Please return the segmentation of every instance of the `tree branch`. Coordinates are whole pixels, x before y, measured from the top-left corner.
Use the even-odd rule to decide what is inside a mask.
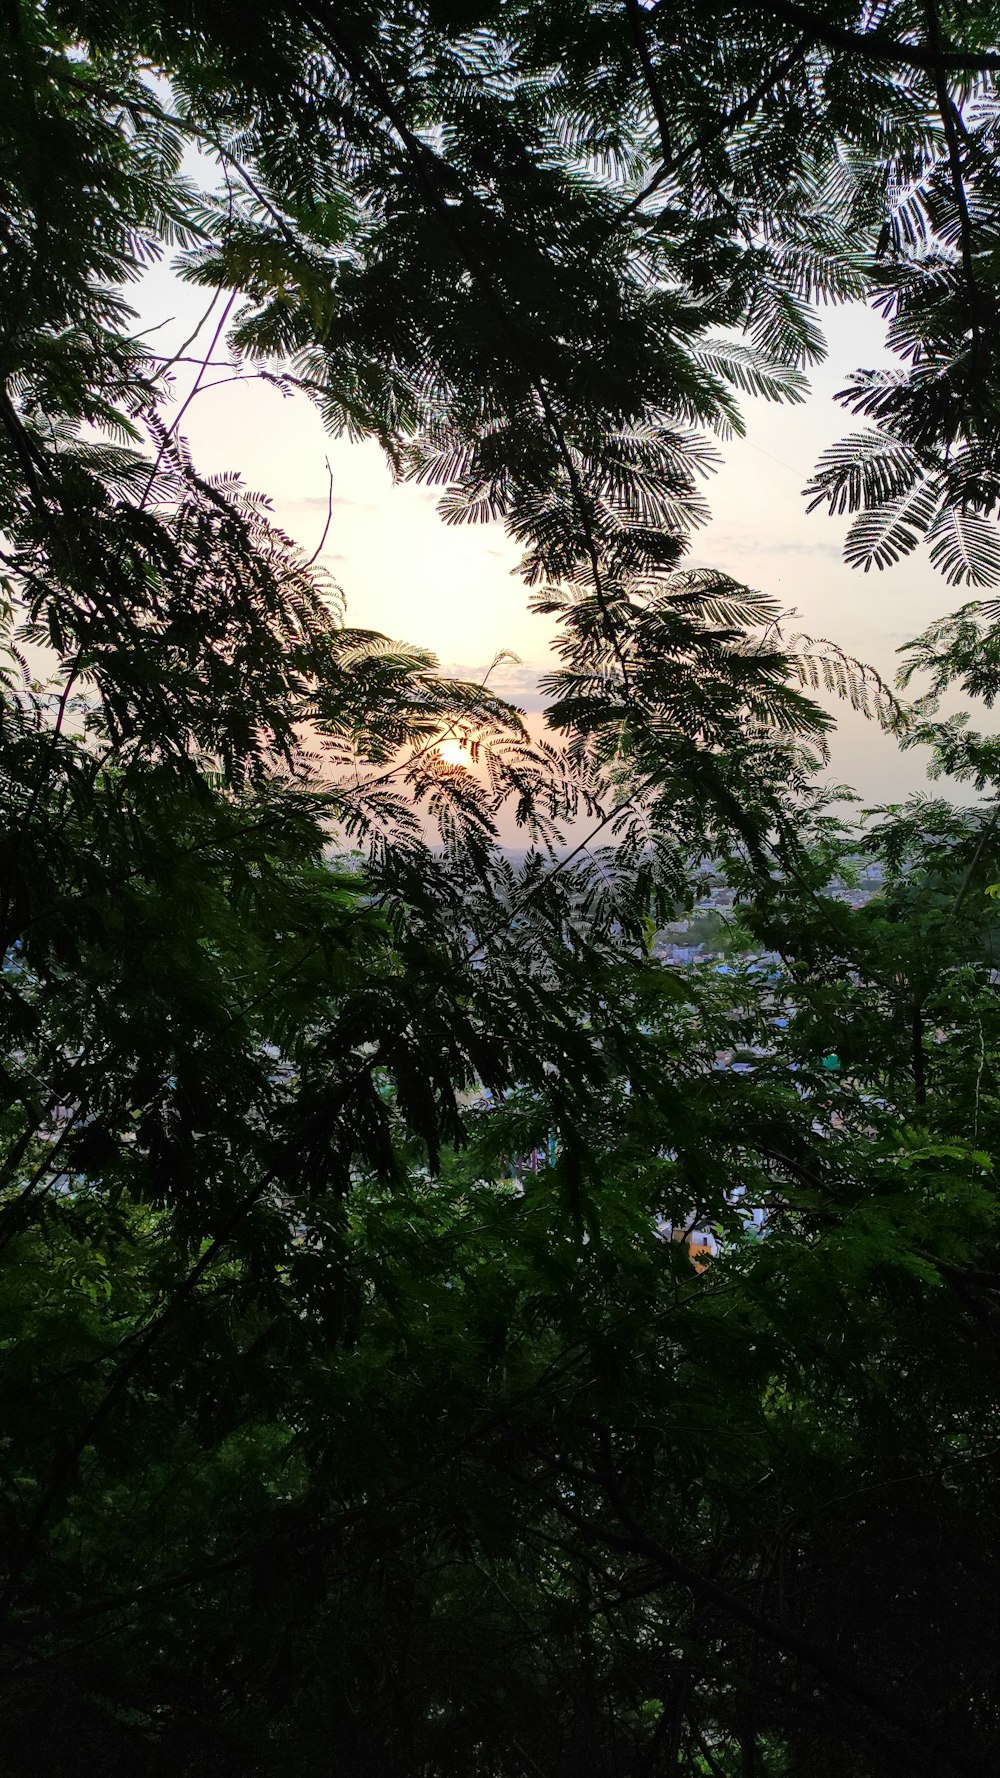
[[[860,32],[836,25],[794,0],[767,0],[771,15],[802,27],[817,41],[832,47],[850,51],[866,59],[890,66],[907,67],[934,73],[941,67],[955,72],[980,73],[1000,71],[1000,53],[957,50],[941,51],[915,43],[885,37],[876,32]]]
[[[470,245],[441,187],[445,174],[451,182],[457,174],[413,132],[377,69],[366,60],[345,35],[340,17],[335,18],[328,0],[314,0],[310,18],[319,40],[338,61],[351,79],[366,87],[399,138],[434,211],[472,275],[491,298],[511,350],[522,363],[541,406],[551,436],[567,475],[574,505],[579,516],[594,583],[595,595],[605,620],[609,639],[622,673],[625,699],[631,697],[631,683],[618,638],[618,627],[607,604],[591,516],[582,483],[562,425],[554,408],[545,378],[525,348],[525,342],[511,325],[502,288],[480,254]],[[463,181],[459,180],[465,198],[472,197]]]
[[[643,18],[643,10],[638,0],[625,0],[626,12],[642,70],[646,87],[658,129],[661,147],[665,163],[671,159],[672,147],[670,127],[657,75],[650,53]]]
[[[727,134],[752,118],[761,102],[793,68],[815,39],[806,33],[791,51],[768,69],[764,78],[745,100],[719,116],[712,125],[681,150],[667,157],[662,165],[627,207],[620,220],[627,221],[643,203],[685,164]]]
[[[881,1722],[924,1754],[931,1747],[936,1755],[940,1774],[960,1774],[962,1778],[985,1778],[982,1764],[955,1751],[950,1744],[942,1744],[925,1723],[915,1723],[888,1700],[885,1694],[811,1644],[790,1625],[757,1612],[740,1597],[688,1565],[648,1533],[633,1516],[623,1498],[613,1465],[610,1434],[601,1426],[597,1431],[602,1450],[600,1478],[611,1504],[629,1538],[617,1540],[612,1532],[599,1530],[602,1539],[638,1551],[660,1564],[666,1577],[720,1608],[726,1615],[803,1665],[844,1695],[859,1703],[876,1722]]]
[[[978,391],[978,373],[981,359],[980,298],[975,269],[973,234],[963,169],[959,131],[961,115],[949,89],[946,75],[945,52],[942,42],[936,0],[925,0],[929,41],[936,57],[934,71],[938,106],[945,134],[952,188],[958,214],[962,263],[968,291],[971,329],[971,362],[973,389]]]

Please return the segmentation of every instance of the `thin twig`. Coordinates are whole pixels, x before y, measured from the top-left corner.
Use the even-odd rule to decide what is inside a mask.
[[[185,414],[198,393],[216,347],[224,329],[236,299],[236,292],[230,295],[214,333],[206,355],[201,364],[191,389],[182,403],[170,426],[164,435],[153,463],[145,489],[139,503],[139,511],[144,507],[153,487],[158,469],[171,440],[177,433]]]
[[[963,906],[988,843],[996,830],[1000,817],[1000,799],[995,804],[989,819],[983,825],[968,867],[960,885],[951,909],[951,917],[955,918]]]

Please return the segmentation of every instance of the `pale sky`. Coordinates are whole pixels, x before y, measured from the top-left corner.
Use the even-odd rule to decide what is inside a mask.
[[[327,438],[317,411],[305,398],[287,398],[263,383],[250,381],[198,392],[182,423],[201,471],[238,470],[248,485],[271,496],[278,522],[311,552],[320,540],[327,511],[327,458],[333,472],[333,519],[321,559],[345,591],[348,622],[431,648],[447,671],[479,678],[498,651],[511,649],[525,665],[496,674],[490,683],[527,709],[539,708],[533,680],[548,658],[552,627],[527,611],[528,592],[513,571],[519,552],[499,525],[447,527],[436,514],[437,491],[394,483],[377,446]],[[893,677],[896,649],[937,615],[972,596],[966,589],[950,589],[921,554],[887,572],[862,574],[843,565],[839,545],[847,523],[819,510],[807,517],[800,492],[820,451],[857,424],[831,399],[853,367],[888,361],[879,317],[857,306],[822,313],[830,356],[812,375],[813,394],[798,408],[746,401],[747,438],[722,446],[724,464],[708,485],[712,522],[694,535],[689,562],[719,567],[799,612],[791,627],[830,638]],[[922,786],[923,765],[916,754],[900,755],[893,741],[840,705],[830,778],[853,783],[867,802],[894,799]],[[180,286],[159,267],[144,282],[140,300],[144,327],[173,317],[150,342],[165,352],[174,349],[206,305],[206,293]],[[199,342],[206,349],[215,318]]]

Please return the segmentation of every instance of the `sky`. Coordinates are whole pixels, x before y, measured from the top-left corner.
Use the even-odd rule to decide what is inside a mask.
[[[552,623],[528,612],[528,593],[514,570],[519,552],[499,524],[449,527],[437,516],[435,489],[395,484],[377,446],[328,438],[316,409],[303,397],[288,397],[262,382],[246,380],[202,389],[183,416],[183,428],[203,473],[237,468],[248,485],[271,496],[277,521],[312,553],[323,535],[332,475],[332,519],[320,559],[345,592],[348,622],[432,649],[447,672],[480,679],[500,651],[511,651],[521,662],[495,671],[489,683],[531,713],[541,709],[535,680],[550,658]],[[810,397],[797,407],[745,400],[746,437],[720,446],[722,464],[707,486],[712,520],[693,535],[688,563],[719,568],[774,597],[792,613],[788,629],[830,638],[892,679],[899,646],[970,593],[948,587],[921,554],[885,572],[860,573],[843,564],[840,544],[848,522],[820,509],[808,516],[801,491],[820,452],[855,425],[833,397],[853,368],[891,362],[879,318],[858,304],[821,315],[829,346],[828,359],[812,371]],[[894,800],[924,786],[925,761],[916,753],[904,754],[872,724],[838,704],[829,779],[854,785],[865,803]],[[161,326],[151,344],[172,351],[205,308],[207,293],[179,285],[164,266],[148,275],[140,292],[141,326]],[[203,350],[213,335],[218,310],[200,337]]]

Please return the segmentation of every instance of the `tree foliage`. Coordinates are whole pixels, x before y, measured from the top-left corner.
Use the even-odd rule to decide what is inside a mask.
[[[683,561],[719,438],[741,428],[740,396],[799,401],[823,348],[817,305],[866,298],[885,314],[899,369],[856,374],[842,402],[866,423],[817,465],[810,496],[852,517],[847,561],[885,568],[925,540],[947,583],[996,582],[996,6],[986,0],[495,4],[214,6],[12,2],[0,22],[0,551],[5,649],[0,687],[0,1257],[3,1768],[14,1778],[56,1772],[642,1778],[987,1773],[997,1756],[997,1238],[996,742],[934,703],[955,688],[993,705],[998,610],[968,604],[910,645],[906,673],[930,674],[929,694],[910,706],[832,642],[792,637],[770,597]],[[348,626],[339,593],[239,480],[200,475],[182,426],[217,351],[231,373],[307,394],[332,430],[378,440],[397,474],[440,486],[443,520],[502,519],[523,549],[523,577],[561,628],[543,742],[489,686],[451,682],[425,650]],[[833,689],[995,800],[969,810],[927,797],[844,826],[816,774],[830,720],[810,692]],[[707,863],[734,888],[732,965],[667,972],[650,955],[651,931],[694,905]],[[137,323],[127,292],[162,253],[212,298],[202,329],[171,357]],[[720,1252],[702,1272],[665,1229],[713,1228]],[[870,864],[882,891],[859,909],[826,892]],[[526,839],[517,865],[496,840],[510,808]],[[477,770],[446,766],[438,743],[459,735]]]

